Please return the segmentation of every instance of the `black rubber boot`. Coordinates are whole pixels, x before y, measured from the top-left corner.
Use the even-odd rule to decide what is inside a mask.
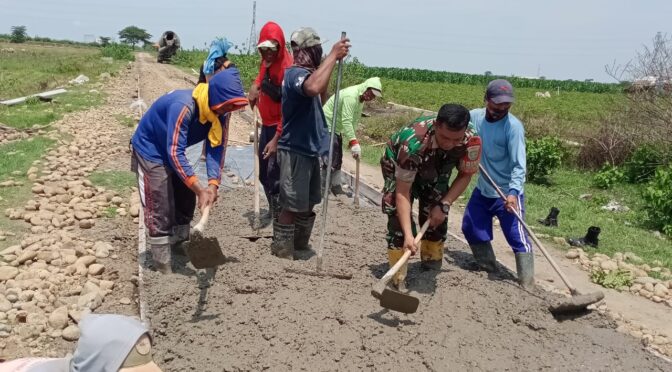
[[[526,252],[522,253],[516,253],[515,257],[517,273],[519,284],[524,288],[528,289],[533,288],[535,284],[534,277],[534,254],[531,252]]]
[[[494,251],[490,242],[485,242],[483,243],[470,245],[472,253],[477,265],[477,269],[485,271],[489,273],[493,273],[498,271],[497,266],[497,261],[495,256]]]
[[[601,231],[600,227],[594,226],[590,226],[585,236],[580,238],[567,238],[567,241],[571,246],[578,247],[590,246],[596,248],[598,247],[599,240],[598,237]]]
[[[295,250],[307,250],[311,249],[311,245],[309,243],[311,235],[313,229],[316,216],[315,212],[311,212],[310,216],[295,216],[294,246]]]
[[[559,209],[555,207],[552,207],[548,215],[545,219],[541,220],[543,219],[538,220],[542,225],[546,226],[550,226],[557,227],[558,225],[558,221]]]
[[[171,247],[170,243],[165,243],[161,244],[151,244],[150,246],[153,263],[157,271],[161,272],[163,274],[168,274],[172,273],[172,266]]]
[[[278,222],[274,222],[273,227],[273,241],[271,244],[271,253],[277,257],[286,259],[293,260],[294,248],[294,237],[295,225],[293,224],[286,225]]]

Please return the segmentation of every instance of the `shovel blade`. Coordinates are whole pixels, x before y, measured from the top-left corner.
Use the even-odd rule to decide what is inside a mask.
[[[221,250],[218,241],[216,237],[205,237],[198,233],[194,233],[191,238],[185,250],[188,257],[193,266],[197,269],[210,268],[216,267],[225,263],[226,259]]]
[[[380,306],[381,306],[390,310],[396,311],[408,314],[416,312],[419,305],[419,299],[414,296],[396,291],[389,288],[386,288],[383,292],[380,297]]]
[[[587,306],[596,303],[600,301],[604,298],[604,294],[600,291],[592,293],[572,296],[569,300],[554,304],[549,306],[549,310],[552,314],[556,315],[569,314],[578,312],[586,310]]]

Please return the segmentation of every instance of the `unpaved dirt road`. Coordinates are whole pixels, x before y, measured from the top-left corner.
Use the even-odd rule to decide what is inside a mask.
[[[615,325],[596,313],[574,319],[556,320],[546,310],[547,302],[558,298],[543,291],[525,292],[516,285],[512,275],[488,278],[487,274],[465,270],[470,258],[461,242],[449,241],[443,270],[439,273],[421,272],[417,261],[411,263],[409,288],[419,292],[421,303],[418,313],[409,316],[384,311],[370,295],[370,285],[386,271],[384,236],[385,219],[377,209],[353,209],[349,200],[333,200],[330,204],[324,270],[353,273],[352,281],[286,273],[284,267],[315,269],[315,256],[309,251],[293,263],[270,256],[270,239],[252,242],[240,236],[252,234],[249,222],[253,193],[248,187],[221,194],[207,233],[218,238],[229,261],[217,270],[194,270],[184,258],[176,257],[176,273],[168,277],[149,271],[144,272],[146,300],[157,348],[157,361],[166,371],[308,370],[577,370],[668,370],[670,365],[646,351],[638,340],[615,331]],[[167,65],[158,65],[141,56],[139,62],[145,84],[150,84],[141,94],[147,101],[170,89],[187,86],[182,73]],[[236,141],[246,141],[250,126],[235,115],[230,137]],[[316,225],[312,244],[316,244],[320,228]]]
[[[119,275],[118,285],[96,312],[137,312],[136,301],[146,303],[155,341],[155,360],[166,371],[304,370],[308,371],[339,370],[534,370],[591,371],[670,370],[669,364],[646,351],[639,340],[615,331],[615,325],[595,312],[575,319],[556,320],[546,310],[547,303],[557,297],[540,290],[525,292],[516,285],[512,275],[489,277],[485,273],[466,271],[470,256],[459,242],[448,241],[443,271],[437,273],[421,272],[415,259],[409,268],[409,287],[419,292],[421,304],[417,314],[404,315],[383,311],[369,293],[371,285],[387,269],[384,239],[385,218],[377,209],[353,209],[349,200],[334,199],[330,204],[325,270],[352,273],[354,279],[344,280],[289,274],[284,267],[315,269],[315,256],[306,251],[294,263],[270,256],[270,239],[250,241],[240,236],[252,234],[248,218],[252,209],[251,188],[240,188],[222,194],[211,219],[207,234],[218,238],[229,261],[217,270],[195,270],[180,257],[176,257],[176,273],[166,277],[143,269],[144,298],[132,294],[137,266],[137,226],[129,219],[112,219],[98,224],[91,233],[117,242],[119,259],[111,266]],[[168,91],[192,86],[184,78],[195,79],[169,65],[156,64],[149,55],[140,54],[136,63],[115,80],[119,89],[109,91],[108,106],[116,108],[114,112],[128,113],[128,104],[135,99],[132,86],[140,74],[140,96],[149,104]],[[236,114],[230,132],[232,141],[246,142],[251,127]],[[128,158],[119,154],[100,166],[109,169],[128,169]],[[119,137],[125,142],[131,133],[119,125]],[[133,304],[118,304],[121,296],[133,297]],[[318,240],[318,225],[313,236],[313,245]]]

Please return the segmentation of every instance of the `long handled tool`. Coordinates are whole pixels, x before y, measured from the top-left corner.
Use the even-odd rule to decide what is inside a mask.
[[[549,306],[549,310],[554,314],[573,313],[585,310],[587,306],[601,301],[604,297],[604,293],[600,291],[582,295],[571,283],[534,233],[525,222],[517,210],[514,210],[514,215],[529,234],[537,246],[570,291],[572,296],[570,301],[563,302]],[[482,165],[479,165],[480,170],[489,182],[495,189],[501,198],[506,202],[506,197]]]
[[[411,250],[406,250],[400,259],[385,274],[380,280],[373,285],[371,292],[372,296],[379,299],[381,306],[388,309],[405,313],[414,313],[417,309],[419,305],[419,299],[407,293],[402,293],[392,289],[387,285],[392,278],[407,261],[411,254]],[[428,218],[415,237],[414,244],[417,246],[429,226],[429,220]]]
[[[257,119],[257,111],[256,107],[252,107],[253,115],[254,137],[253,152],[254,150],[254,228],[257,236],[259,235],[260,223],[260,199],[259,195],[260,191],[259,182],[259,167],[260,169],[259,160],[259,135]]]
[[[358,156],[356,159],[356,169],[354,196],[354,205],[357,207],[361,206],[360,205],[359,195],[360,187],[360,159]]]
[[[352,279],[352,274],[343,274],[323,272],[322,269],[326,221],[328,209],[328,202],[329,186],[331,183],[331,167],[333,156],[333,147],[338,109],[339,97],[342,75],[342,69],[343,61],[339,59],[338,65],[336,85],[336,89],[334,97],[334,103],[332,123],[330,137],[330,145],[328,155],[328,160],[326,168],[326,181],[324,185],[324,193],[323,206],[321,214],[321,224],[320,241],[317,253],[317,263],[316,272],[291,268],[286,266],[285,271],[295,273],[314,276],[328,276],[340,279]],[[346,38],[346,32],[341,32],[341,39]]]
[[[190,239],[186,247],[186,253],[193,266],[198,269],[216,267],[226,262],[226,259],[221,250],[220,246],[216,237],[205,237],[203,233],[209,217],[210,210],[210,206],[206,206],[202,212],[202,215],[198,223],[192,229]]]

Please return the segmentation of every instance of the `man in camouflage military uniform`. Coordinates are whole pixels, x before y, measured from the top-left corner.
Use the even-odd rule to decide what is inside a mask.
[[[387,145],[380,163],[385,183],[383,191],[382,210],[388,217],[388,232],[386,237],[388,245],[388,260],[390,267],[400,259],[405,249],[410,249],[414,255],[417,249],[413,242],[416,228],[412,218],[412,204],[415,199],[419,199],[419,223],[423,224],[429,217],[430,226],[421,241],[421,259],[423,268],[436,270],[440,269],[443,257],[443,245],[447,232],[447,217],[451,205],[464,191],[478,168],[481,150],[480,139],[470,125],[470,113],[465,107],[455,104],[445,104],[440,109],[436,117],[425,117],[419,118],[393,135]],[[392,280],[392,284],[399,289],[404,289],[407,269],[405,264]],[[453,182],[449,184],[451,173],[455,167],[459,173]]]

